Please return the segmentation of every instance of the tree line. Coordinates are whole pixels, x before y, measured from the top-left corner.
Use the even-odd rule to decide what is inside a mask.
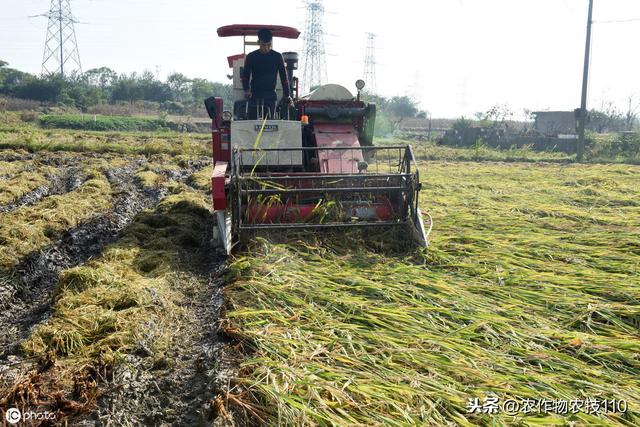
[[[84,112],[91,107],[102,104],[136,103],[141,101],[152,103],[161,110],[173,114],[203,114],[203,100],[212,95],[223,97],[225,108],[232,109],[233,101],[233,88],[231,84],[219,83],[200,78],[190,78],[181,73],[171,73],[165,81],[160,81],[150,70],[140,73],[120,74],[108,67],[93,68],[83,73],[63,77],[58,74],[40,76],[31,74],[9,67],[7,62],[0,60],[0,95],[75,108]],[[416,101],[407,96],[396,96],[388,98],[364,91],[363,99],[377,104],[376,134],[383,135],[390,134],[404,117],[426,117],[426,113],[419,110]]]
[[[107,67],[91,69],[81,74],[75,74],[64,77],[58,74],[39,76],[8,67],[8,62],[0,61],[0,95],[62,105],[85,111],[90,107],[100,104],[134,103],[140,101],[156,103],[162,110],[175,114],[189,114],[202,109],[203,100],[214,94],[223,98],[226,106],[232,104],[232,86],[199,78],[190,78],[180,73],[171,73],[164,82],[160,80],[149,71],[140,73],[120,74]]]

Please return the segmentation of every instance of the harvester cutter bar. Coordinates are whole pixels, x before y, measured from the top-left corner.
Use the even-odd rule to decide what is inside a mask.
[[[332,228],[372,227],[389,226],[401,226],[406,225],[406,222],[390,221],[384,221],[364,222],[340,222],[316,224],[312,223],[291,223],[269,224],[263,224],[241,225],[240,230],[277,229],[297,229]]]
[[[406,187],[397,187],[335,187],[313,188],[302,188],[280,189],[263,189],[241,190],[242,194],[287,194],[294,193],[292,194],[303,193],[324,193],[328,192],[333,193],[356,192],[368,192],[372,193],[395,192],[406,190]]]
[[[328,174],[308,173],[310,174],[280,175],[276,176],[270,175],[266,175],[244,176],[240,177],[240,181],[252,181],[261,180],[272,181],[276,180],[280,181],[285,180],[322,179],[346,179],[350,180],[357,179],[366,179],[371,180],[379,178],[408,178],[413,176],[413,174],[396,173],[388,174],[372,174],[368,173],[362,174]]]
[[[240,147],[236,149],[240,152],[260,152],[267,151],[265,152],[282,151],[349,151],[347,150],[356,151],[373,151],[406,150],[409,146],[397,145],[386,145],[382,146],[362,146],[352,147],[354,146],[344,147],[339,146],[331,147],[288,147],[266,148],[246,148]]]

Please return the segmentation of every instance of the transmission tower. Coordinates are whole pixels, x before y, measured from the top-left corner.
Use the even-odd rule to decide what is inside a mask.
[[[366,33],[367,39],[364,64],[364,71],[363,76],[366,83],[371,93],[376,93],[376,76],[375,67],[376,63],[375,56],[375,39],[377,35],[369,32]]]
[[[62,76],[67,75],[74,71],[82,73],[82,69],[80,59],[75,31],[74,24],[78,22],[71,13],[70,0],[51,0],[51,3],[49,12],[38,16],[48,17],[48,25],[42,64],[42,74],[53,74],[58,73]]]
[[[303,53],[302,82],[301,86],[303,91],[310,91],[313,87],[321,85],[325,83],[327,78],[324,43],[323,37],[324,33],[323,27],[324,7],[321,0],[307,0],[306,3],[307,12],[306,16],[303,40],[304,40]]]

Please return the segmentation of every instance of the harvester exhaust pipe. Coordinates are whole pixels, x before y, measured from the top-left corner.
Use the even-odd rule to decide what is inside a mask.
[[[289,85],[289,93],[293,94],[293,74],[294,70],[297,70],[298,66],[298,53],[294,52],[283,52],[282,54],[286,67]]]

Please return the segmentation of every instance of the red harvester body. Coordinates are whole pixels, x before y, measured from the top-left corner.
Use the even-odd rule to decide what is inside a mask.
[[[212,131],[214,170],[212,178],[213,205],[217,220],[214,238],[218,247],[226,253],[252,233],[262,230],[295,229],[323,229],[349,227],[405,227],[408,239],[423,245],[427,243],[418,202],[420,187],[419,174],[410,145],[373,146],[376,105],[360,100],[360,91],[365,84],[360,79],[356,84],[358,90],[357,97],[343,86],[330,84],[321,86],[304,97],[298,93],[298,79],[293,74],[297,67],[297,53],[283,52],[294,106],[279,102],[275,112],[266,111],[258,104],[250,107],[244,96],[240,78],[247,46],[258,44],[246,38],[256,36],[259,28],[270,28],[274,37],[297,38],[300,32],[292,27],[260,25],[230,25],[218,29],[219,37],[242,36],[245,53],[228,56],[229,67],[233,69],[234,103],[232,110],[224,111],[222,98],[212,97],[204,101],[212,121]],[[282,88],[277,87],[278,97],[282,96]]]

